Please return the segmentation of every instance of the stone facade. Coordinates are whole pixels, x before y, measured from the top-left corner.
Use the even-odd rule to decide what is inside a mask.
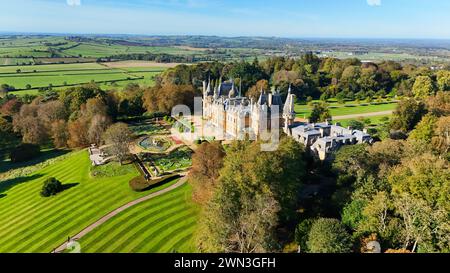
[[[212,125],[219,133],[219,135],[224,137],[215,138],[219,140],[232,139],[243,139],[244,135],[248,135],[254,139],[258,139],[263,131],[274,129],[274,125],[278,129],[282,129],[285,133],[304,145],[315,156],[321,160],[325,160],[331,153],[343,145],[350,145],[364,143],[371,143],[372,139],[370,135],[363,131],[342,127],[337,124],[333,125],[327,123],[303,123],[295,122],[295,97],[289,87],[287,98],[283,104],[279,91],[269,92],[262,90],[257,102],[242,96],[241,91],[237,89],[232,81],[226,81],[213,88],[210,83],[204,82],[203,87],[203,119]]]
[[[269,92],[262,89],[258,101],[241,96],[241,92],[237,89],[232,81],[222,82],[219,86],[212,88],[210,83],[204,83],[203,92],[203,118],[209,122],[228,138],[235,138],[245,136],[246,134],[257,139],[265,130],[271,130],[274,125],[278,129],[283,127],[281,126],[292,124],[295,117],[293,95],[289,95],[285,105],[283,103],[279,91]],[[292,110],[292,113],[283,113],[283,105],[285,109]]]

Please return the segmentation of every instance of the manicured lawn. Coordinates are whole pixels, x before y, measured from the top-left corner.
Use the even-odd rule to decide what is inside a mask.
[[[346,105],[334,106],[330,107],[330,111],[332,116],[339,116],[359,114],[387,111],[395,110],[397,103],[372,104],[362,104],[357,106],[353,106],[350,103]],[[311,111],[311,107],[304,105],[295,105],[295,109],[297,116],[303,118],[304,116],[308,117]]]
[[[7,252],[49,252],[66,240],[68,236],[73,236],[87,226],[114,209],[128,202],[168,186],[170,183],[161,186],[150,191],[138,193],[131,190],[128,184],[129,180],[138,175],[136,170],[124,175],[101,178],[91,178],[89,174],[91,164],[89,160],[87,151],[79,151],[69,155],[67,158],[26,176],[0,182],[0,253]],[[49,177],[55,177],[64,184],[72,184],[72,187],[61,192],[55,196],[48,198],[41,197],[39,193],[44,180]]]
[[[81,245],[81,252],[90,253],[106,253],[129,252],[133,253],[166,252],[195,252],[195,247],[192,237],[197,225],[198,207],[191,202],[191,189],[189,185],[185,184],[177,189],[131,208],[117,215],[82,238],[79,242]]]
[[[380,125],[384,123],[386,118],[389,120],[392,117],[388,115],[382,115],[380,116],[376,116],[364,118],[364,120],[370,120],[370,125],[372,126],[376,126]],[[356,118],[357,119],[352,119],[338,120],[335,122],[339,122],[342,126],[346,127],[351,120],[354,120],[361,121],[360,119]]]

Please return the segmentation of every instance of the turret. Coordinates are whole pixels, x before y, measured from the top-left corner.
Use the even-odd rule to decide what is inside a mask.
[[[265,105],[267,102],[267,97],[264,90],[261,87],[261,93],[258,101],[258,105]]]
[[[206,88],[206,96],[208,96],[212,95],[211,90],[211,82],[210,79]]]
[[[285,104],[284,105],[283,112],[283,116],[285,124],[285,132],[288,133],[288,127],[293,124],[296,115],[295,110],[295,105],[294,100],[295,102],[295,96],[291,91],[291,86],[289,86],[288,93]]]
[[[230,89],[228,96],[229,94],[229,98],[232,98],[236,96],[237,92],[236,92],[234,83],[232,80],[232,84],[231,91]]]
[[[214,91],[213,95],[214,99],[217,99],[218,97],[218,87],[216,87],[218,86],[214,87]]]
[[[207,85],[206,81],[203,81],[203,94],[206,94]]]

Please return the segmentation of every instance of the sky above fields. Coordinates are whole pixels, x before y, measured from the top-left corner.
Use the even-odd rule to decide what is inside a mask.
[[[7,32],[85,33],[110,34],[193,34],[231,36],[268,36],[291,37],[366,38],[429,38],[450,39],[450,0],[444,0],[126,0],[0,0],[0,31]]]

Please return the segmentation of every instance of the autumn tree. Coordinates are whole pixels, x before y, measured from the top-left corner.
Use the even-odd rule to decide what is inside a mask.
[[[427,98],[426,102],[426,106],[429,112],[438,117],[443,116],[450,116],[450,92],[446,92],[438,91],[435,96],[431,96]]]
[[[148,112],[161,112],[170,113],[173,107],[177,105],[186,105],[192,109],[193,107],[194,99],[197,94],[197,90],[191,85],[183,85],[168,84],[164,85],[157,85],[146,90],[143,96],[144,105]]]
[[[69,138],[69,133],[67,123],[65,120],[62,119],[54,121],[51,125],[51,137],[56,148],[63,148],[67,147],[67,143]]]
[[[133,132],[129,128],[127,124],[123,123],[115,123],[108,128],[105,132],[103,137],[107,145],[109,145],[112,152],[117,158],[121,165],[129,156],[130,152],[129,150],[129,146],[134,137]]]
[[[246,96],[254,99],[254,101],[258,100],[259,97],[261,93],[261,90],[269,91],[269,83],[268,81],[263,79],[264,80],[260,80],[253,86],[248,90]]]
[[[99,114],[95,114],[90,121],[90,123],[88,131],[87,130],[89,142],[92,143],[99,145],[101,144],[103,134],[111,124],[111,120],[108,116]]]
[[[447,159],[450,151],[450,116],[445,116],[447,117],[442,117],[440,118],[436,121],[434,135],[432,139],[432,146],[440,153],[444,155],[447,155]]]
[[[19,113],[20,109],[23,104],[21,101],[16,98],[14,98],[7,101],[2,105],[0,109],[0,113],[5,116],[12,116],[18,113]]]
[[[43,120],[38,116],[38,112],[39,106],[34,104],[26,104],[21,107],[20,112],[13,117],[13,123],[14,131],[19,133],[22,135],[22,139],[24,143],[38,144],[42,144],[47,141],[49,136]]]
[[[89,124],[88,120],[80,118],[73,121],[69,121],[68,126],[68,131],[69,135],[68,142],[67,142],[69,147],[74,148],[81,147],[85,147],[89,146],[89,142],[87,133],[89,128]]]
[[[203,204],[209,201],[214,191],[217,186],[220,169],[223,167],[223,159],[225,155],[225,152],[220,142],[203,142],[196,150],[192,157],[192,167],[189,176],[189,180],[193,187],[193,197],[195,201]]]

